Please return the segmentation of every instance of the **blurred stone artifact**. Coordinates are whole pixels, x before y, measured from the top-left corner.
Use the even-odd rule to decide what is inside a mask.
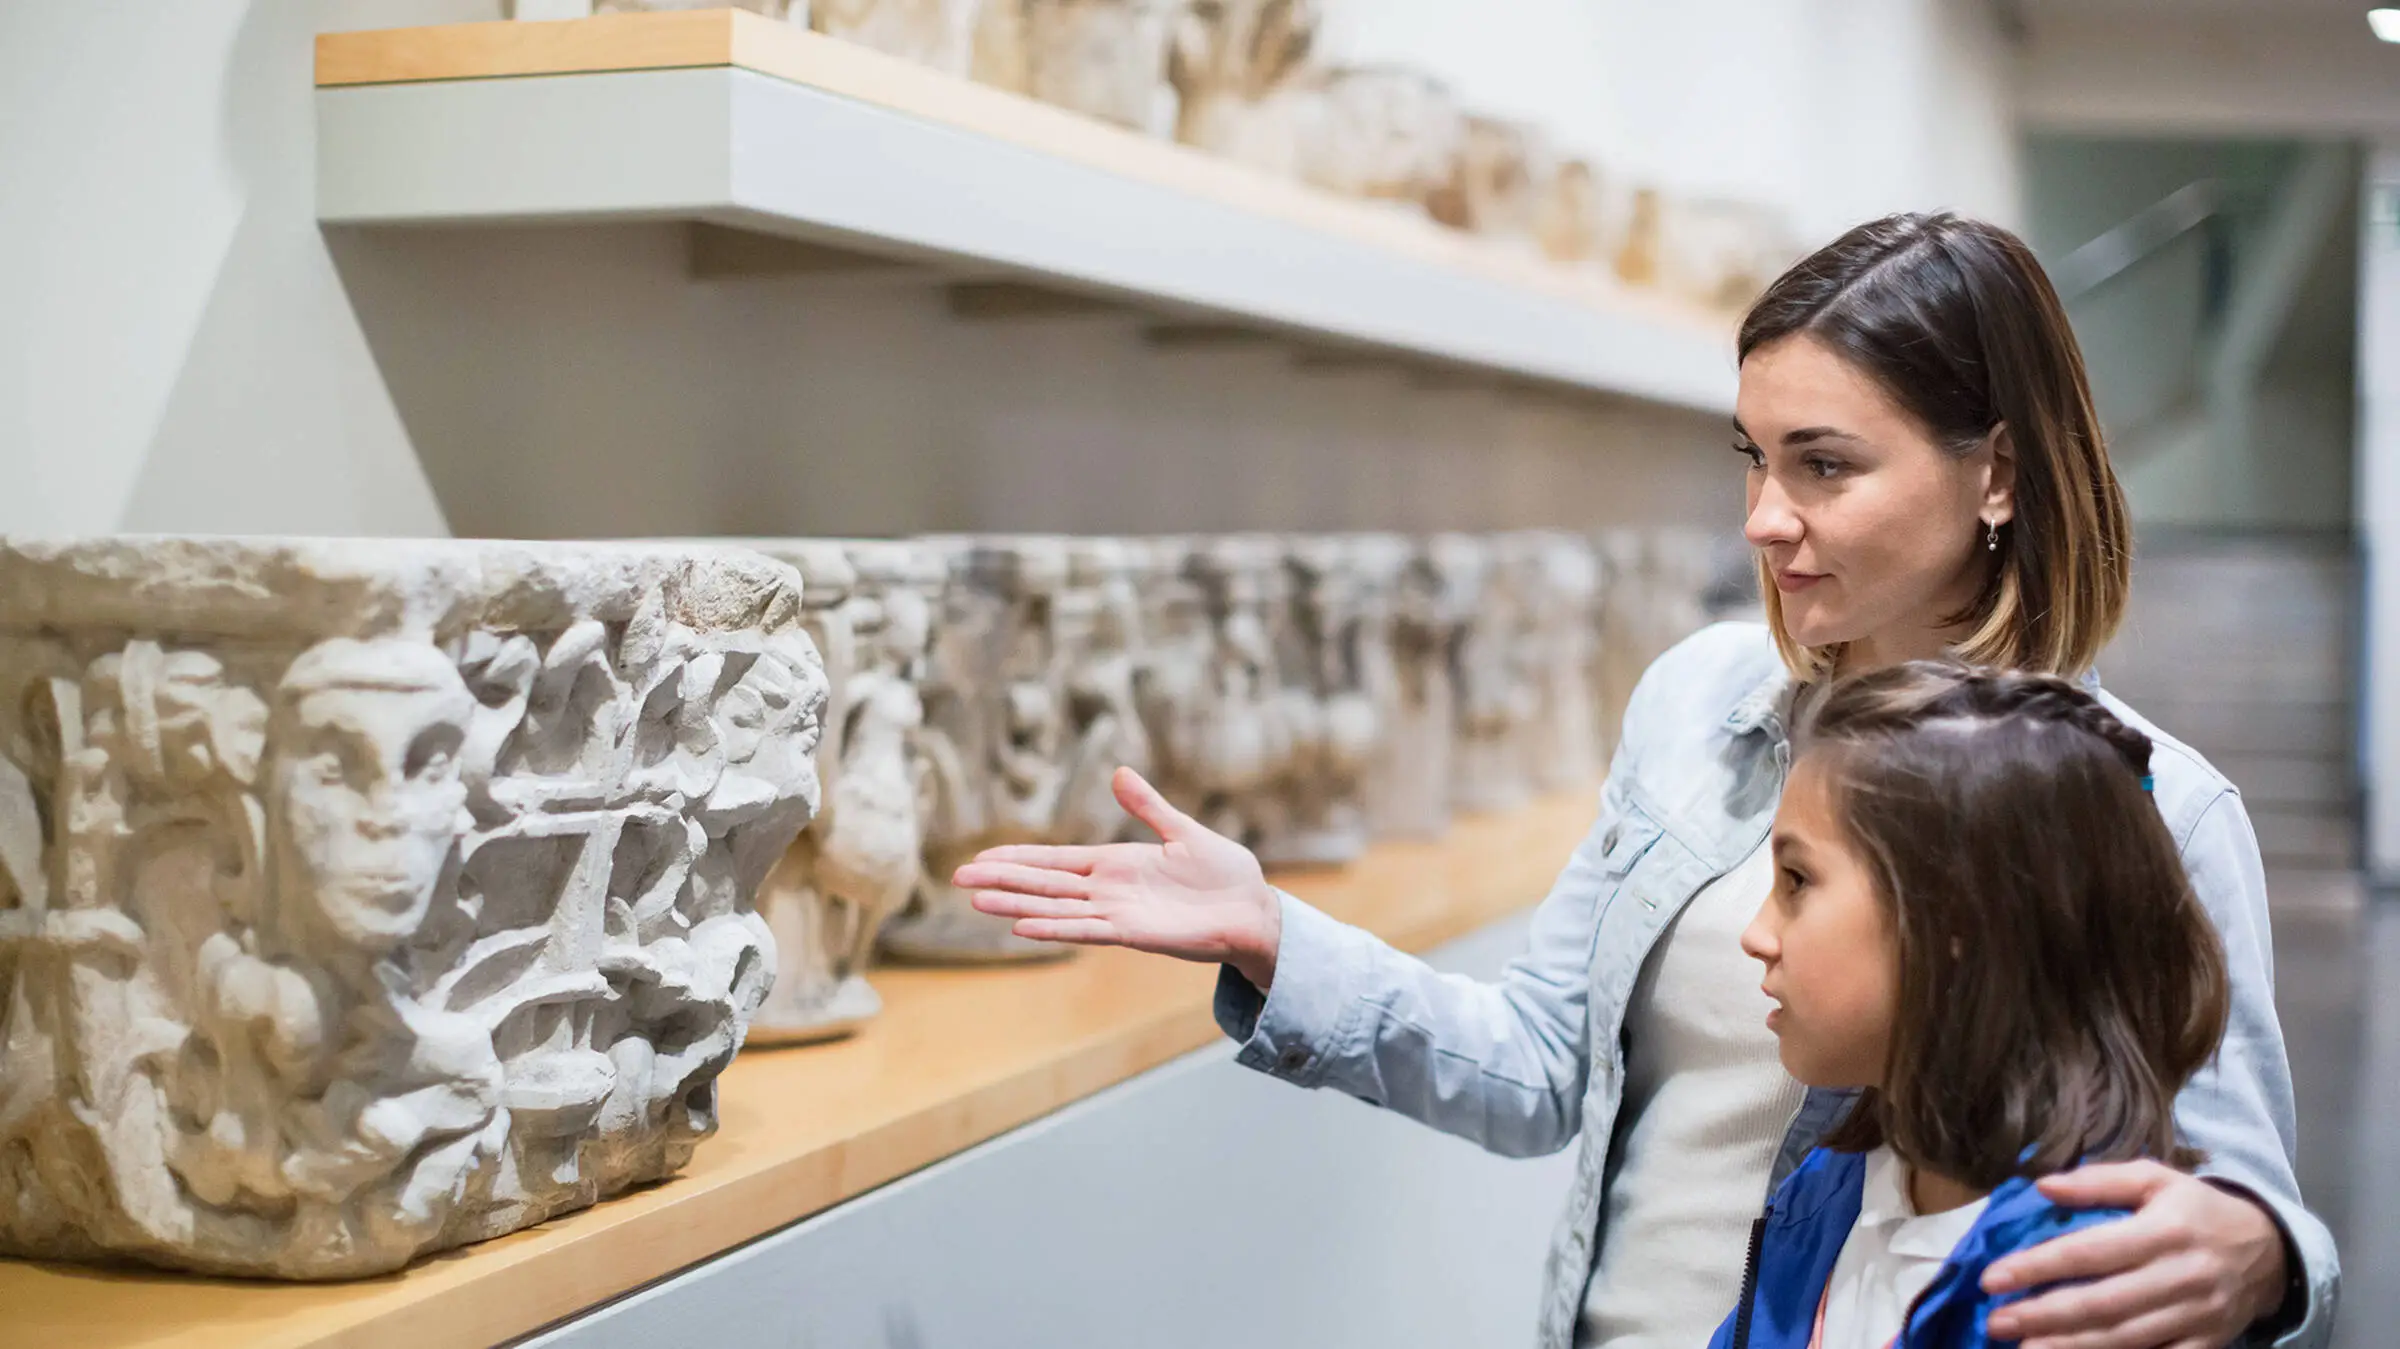
[[[125,1257],[200,1272],[312,1279],[379,1274],[425,1252],[504,1234],[675,1171],[716,1125],[715,1087],[774,971],[773,943],[751,897],[819,803],[813,764],[827,689],[791,569],[750,553],[657,546],[145,538],[0,543],[0,1252],[49,1258]]]
[[[951,872],[977,852],[997,844],[1057,842],[1057,822],[1068,773],[1067,749],[1072,737],[1067,695],[1069,659],[1061,648],[1055,616],[1069,577],[1070,541],[1054,536],[936,540],[949,562],[920,691],[924,712],[921,742],[929,778],[922,881],[909,905],[884,926],[880,948],[889,956],[923,961],[976,963],[1052,958],[1066,954],[1062,947],[1016,937],[1009,922],[974,911],[969,894],[950,884]]]
[[[751,1023],[752,1044],[806,1043],[851,1033],[881,1010],[881,1001],[865,977],[881,928],[924,885],[923,852],[932,781],[922,744],[923,708],[919,692],[946,565],[936,547],[903,541],[761,541],[750,546],[797,567],[803,579],[807,630],[822,655],[830,695],[818,757],[823,805],[762,886],[756,905],[776,938],[777,978]]]
[[[809,23],[818,31],[954,75],[967,76],[973,69],[982,0],[809,0]]]
[[[1168,77],[1169,51],[1182,0],[1022,0],[1025,91],[1044,101],[1164,138],[1173,136],[1177,115],[1177,98]]]

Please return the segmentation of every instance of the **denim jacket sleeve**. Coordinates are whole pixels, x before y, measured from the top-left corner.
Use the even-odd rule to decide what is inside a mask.
[[[2273,956],[2260,848],[2238,794],[2228,786],[2206,801],[2184,845],[2184,858],[2195,892],[2214,920],[2225,946],[2231,989],[2231,1013],[2217,1059],[2192,1079],[2177,1101],[2178,1126],[2190,1144],[2208,1153],[2200,1175],[2261,1202],[2274,1216],[2299,1260],[2305,1307],[2288,1307],[2278,1337],[2254,1336],[2257,1343],[2318,1349],[2329,1341],[2339,1282],[2339,1257],[2329,1230],[2303,1205],[2295,1176],[2296,1122],[2288,1061],[2273,995]]]
[[[1529,946],[1494,983],[1445,974],[1285,894],[1276,976],[1266,996],[1229,968],[1221,972],[1215,1010],[1220,1027],[1240,1045],[1237,1061],[1300,1085],[1332,1087],[1509,1156],[1541,1155],[1565,1148],[1578,1133],[1589,1059],[1586,1016],[1599,911],[1622,868],[1610,863],[1622,810],[1614,789],[1603,792],[1602,814],[1532,917]]]

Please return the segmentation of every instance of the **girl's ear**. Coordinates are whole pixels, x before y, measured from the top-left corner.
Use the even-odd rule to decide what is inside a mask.
[[[1987,438],[1987,446],[1990,452],[1984,496],[1980,517],[1989,524],[2004,525],[2012,520],[2015,512],[2014,497],[2018,462],[2012,436],[2006,422],[1994,426]]]

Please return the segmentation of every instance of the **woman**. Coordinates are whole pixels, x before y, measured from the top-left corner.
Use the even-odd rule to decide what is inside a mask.
[[[1161,834],[1164,845],[994,849],[958,872],[957,882],[1032,939],[1121,945],[1222,964],[1217,1016],[1247,1064],[1303,1086],[1331,1086],[1510,1155],[1546,1154],[1581,1138],[1579,1168],[1549,1258],[1539,1343],[1628,1349],[1703,1344],[1738,1295],[1749,1228],[1771,1190],[1847,1110],[1847,1093],[1803,1090],[1783,1071],[1739,933],[1771,887],[1766,835],[1784,784],[1795,704],[1831,677],[1939,655],[2042,673],[2084,676],[2121,618],[2128,583],[2129,528],[2070,326],[2040,267],[2014,235],[1969,220],[1909,215],[1862,225],[1779,278],[1742,324],[1736,433],[1768,623],[1709,628],[1657,660],[1632,697],[1596,824],[1533,918],[1530,947],[1495,985],[1448,977],[1267,887],[1248,852],[1192,823],[1130,773],[1117,782],[1122,802]],[[2159,741],[2154,794],[2188,872],[2226,945],[2233,1006],[2222,1054],[2177,1097],[2177,1127],[2212,1160],[2196,1178],[2143,1162],[2087,1167],[2042,1182],[2054,1201],[2135,1210],[2135,1217],[2026,1251],[1990,1271],[1991,1292],[2087,1280],[2011,1304],[1990,1329],[2036,1349],[2207,1349],[2236,1340],[2313,1346],[2327,1337],[2339,1271],[2329,1233],[2298,1201],[2288,1067],[2274,1008],[2262,862],[2237,792],[2203,760],[2112,700],[2111,709]]]

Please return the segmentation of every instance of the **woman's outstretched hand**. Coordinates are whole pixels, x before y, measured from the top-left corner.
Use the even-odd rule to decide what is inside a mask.
[[[1160,836],[1162,844],[1130,843],[1095,846],[1009,845],[985,850],[955,872],[952,883],[971,892],[975,909],[1015,920],[1014,932],[1029,939],[1088,945],[1116,945],[1195,961],[1231,965],[1263,993],[1272,982],[1281,934],[1280,898],[1265,882],[1259,862],[1246,847],[1208,829],[1181,812],[1131,769],[1118,768],[1111,787],[1120,805]]]

